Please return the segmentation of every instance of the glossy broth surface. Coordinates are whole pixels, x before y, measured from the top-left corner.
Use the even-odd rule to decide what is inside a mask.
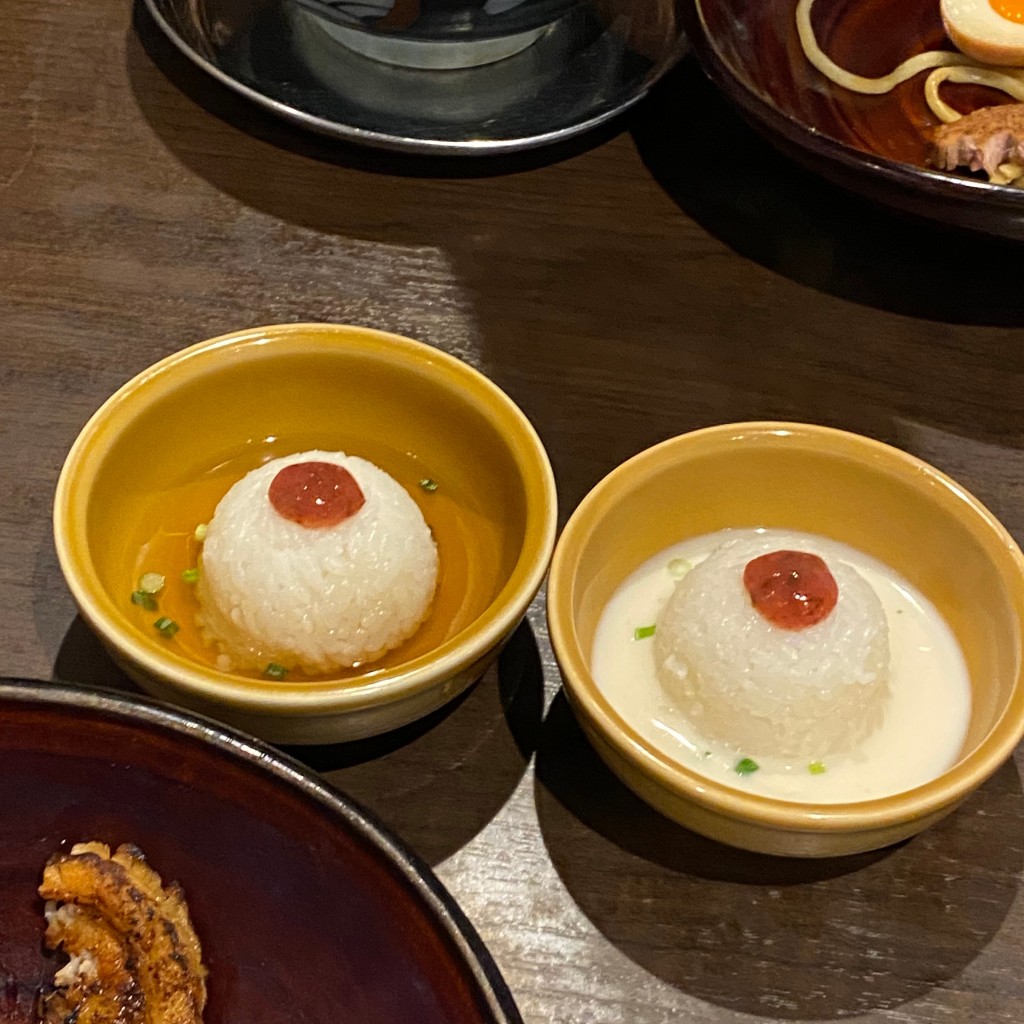
[[[370,664],[332,671],[326,676],[308,676],[294,670],[286,678],[293,682],[326,678],[368,682],[384,671],[431,651],[466,627],[497,593],[503,578],[501,529],[473,499],[472,494],[445,475],[443,466],[435,466],[415,453],[399,451],[362,440],[347,447],[334,439],[335,449],[370,460],[397,480],[419,506],[438,546],[439,571],[437,587],[428,617],[412,637]],[[130,615],[141,631],[152,631],[155,619],[164,615],[177,622],[181,629],[165,642],[175,644],[190,657],[211,668],[217,668],[218,649],[204,644],[195,618],[199,607],[194,585],[182,580],[182,571],[198,566],[202,544],[195,539],[196,525],[209,522],[222,496],[245,474],[275,458],[324,446],[322,438],[283,439],[270,437],[247,444],[217,460],[197,476],[175,482],[151,496],[137,534],[132,577],[124,581],[124,599],[127,604],[143,573],[156,572],[166,576],[165,587],[156,598],[158,607],[155,611],[132,605]],[[482,544],[497,553],[492,563],[470,557]],[[430,493],[419,485],[424,478],[435,481],[438,488]]]

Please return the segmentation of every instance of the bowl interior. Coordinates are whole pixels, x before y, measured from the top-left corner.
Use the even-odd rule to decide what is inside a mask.
[[[548,502],[535,437],[510,402],[465,365],[417,343],[355,328],[302,325],[253,332],[185,350],[135,381],[100,410],[71,453],[59,493],[57,528],[66,530],[67,556],[103,632],[162,661],[213,674],[213,653],[202,646],[194,621],[195,597],[179,573],[195,562],[194,526],[209,519],[230,484],[269,458],[309,449],[341,450],[370,459],[394,475],[417,501],[439,544],[440,579],[430,617],[411,640],[368,669],[347,674],[350,686],[387,680],[457,647],[466,630],[486,629],[502,596],[521,587],[543,551]],[[168,578],[157,613],[134,606],[129,599],[141,571],[158,571]],[[175,618],[183,627],[171,642],[151,626],[157,614]],[[269,690],[298,685],[255,679],[246,684]],[[418,485],[425,478],[438,484],[432,493]]]
[[[927,167],[930,128],[939,123],[925,103],[922,74],[882,96],[861,95],[834,84],[810,65],[801,47],[795,24],[796,0],[697,0],[698,21],[714,59],[712,74],[737,99],[736,86],[768,104],[797,125],[862,152],[922,169]],[[945,34],[937,0],[817,0],[812,13],[816,36],[825,53],[843,68],[871,78],[887,74],[906,58],[930,49],[954,49]],[[956,85],[947,96],[964,114],[982,106],[1007,102],[1006,95],[981,87]],[[997,190],[1008,202],[1019,190],[975,180],[978,189]],[[928,171],[928,178],[964,183],[968,178]],[[804,133],[802,143],[810,148],[819,145],[809,133]],[[718,70],[724,70],[733,82],[722,82]]]
[[[589,674],[589,659],[600,614],[619,584],[644,561],[678,541],[727,528],[776,527],[810,532],[844,542],[888,564],[923,592],[943,615],[959,640],[968,666],[973,696],[971,719],[960,758],[975,751],[1012,705],[1016,730],[1024,713],[1021,682],[1021,625],[1024,607],[1021,558],[1000,529],[950,481],[893,449],[842,432],[795,427],[791,430],[743,427],[714,429],[674,439],[636,458],[606,479],[581,507],[577,524],[570,524],[564,570],[571,576],[569,608],[555,612],[571,618],[570,634],[584,672],[575,681],[584,701],[597,703],[631,745],[647,746],[602,698]],[[562,559],[557,555],[554,573],[561,571]]]
[[[32,1020],[31,1003],[40,985],[51,980],[59,961],[42,950],[43,905],[36,893],[44,863],[65,844],[88,839],[138,845],[166,884],[176,879],[183,888],[209,970],[207,1024],[343,1019],[358,1024],[411,1020],[427,1024],[493,1024],[518,1020],[504,986],[471,928],[430,874],[341,798],[261,749],[177,714],[129,700],[43,686],[33,688],[4,684],[0,689],[0,767],[7,787],[0,831],[0,911],[5,922],[0,947],[8,1012],[16,1001],[25,1011],[8,1019]]]

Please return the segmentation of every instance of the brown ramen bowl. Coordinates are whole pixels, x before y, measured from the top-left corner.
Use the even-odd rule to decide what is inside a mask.
[[[882,96],[860,95],[834,84],[810,65],[800,44],[795,21],[796,0],[694,0],[687,28],[698,59],[708,76],[779,149],[830,181],[900,210],[945,224],[1017,240],[1024,240],[1024,189],[990,183],[981,176],[936,171],[927,165],[931,128],[938,123],[924,101],[922,74]],[[868,77],[884,76],[909,56],[931,49],[953,49],[943,30],[938,0],[816,0],[812,18],[818,42],[831,59],[844,68]],[[977,87],[958,86],[948,99],[964,112],[1007,100],[1004,95]],[[730,154],[730,159],[742,160],[742,154]]]
[[[145,700],[51,685],[0,681],[0,772],[5,784],[0,824],[0,1020],[32,1021],[35,998],[66,958],[43,951],[43,901],[35,894],[47,858],[81,840],[136,844],[166,883],[176,879],[183,889],[209,972],[205,1024],[274,1024],[301,1021],[359,1024],[518,1024],[521,1020],[494,964],[467,920],[431,872],[361,811],[302,768],[251,739]]]

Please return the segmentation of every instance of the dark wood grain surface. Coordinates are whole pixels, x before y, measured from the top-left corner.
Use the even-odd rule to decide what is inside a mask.
[[[87,417],[117,386],[155,360],[191,342],[244,326],[299,320],[349,321],[407,334],[459,355],[491,376],[522,405],[548,446],[558,479],[562,519],[608,469],[651,443],[697,426],[752,417],[787,417],[847,427],[900,445],[961,479],[1024,541],[1024,249],[902,220],[816,181],[769,150],[685,61],[626,121],[568,148],[497,162],[438,163],[354,150],[297,134],[201,79],[124,0],[2,0],[0,39],[0,669],[6,674],[127,687],[78,618],[55,561],[48,516],[61,459]],[[1023,797],[1018,764],[1009,763],[952,818],[900,848],[838,862],[787,862],[726,850],[666,822],[631,796],[595,760],[568,712],[546,635],[541,595],[495,671],[454,707],[399,734],[352,745],[300,751],[308,763],[373,810],[434,865],[485,938],[530,1024],[787,1021],[1012,1022],[1024,1019]]]

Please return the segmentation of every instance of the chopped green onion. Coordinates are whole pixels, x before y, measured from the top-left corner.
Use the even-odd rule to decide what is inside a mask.
[[[656,625],[648,625],[650,626],[637,627],[634,631],[634,640],[641,640],[649,638],[655,634],[656,630]]]
[[[709,750],[705,750],[703,754],[704,759],[711,757],[713,753]]]
[[[679,579],[686,575],[693,567],[692,563],[683,558],[674,558],[668,562],[668,571],[673,578]]]
[[[181,578],[185,583],[192,584],[196,583],[198,581],[200,573],[198,567],[194,567],[183,570],[181,574]]]
[[[288,672],[287,668],[277,663],[269,663],[264,671],[263,675],[268,678],[276,680],[282,680],[287,676]]]
[[[140,578],[138,588],[141,592],[149,594],[158,594],[163,588],[165,584],[165,577],[161,574],[153,572],[144,573]]]
[[[746,775],[751,774],[759,770],[759,764],[750,758],[744,757],[734,765],[734,770],[737,774]]]
[[[419,486],[425,491],[429,493],[435,492],[438,488],[438,484],[431,478],[424,478],[419,481]]]
[[[194,531],[194,539],[200,542],[205,540],[207,533],[207,524],[203,523],[197,525]]]
[[[154,627],[166,637],[172,637],[178,632],[180,628],[179,624],[169,617],[162,616],[153,623]]]
[[[808,766],[808,771],[813,775],[820,775],[826,773],[826,765],[821,761],[813,761]]]
[[[155,610],[158,605],[152,594],[141,590],[137,590],[131,593],[131,601],[147,610]]]

